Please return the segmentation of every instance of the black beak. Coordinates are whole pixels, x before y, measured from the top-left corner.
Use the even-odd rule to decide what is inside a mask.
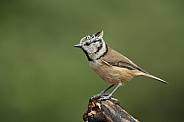
[[[81,44],[78,44],[74,45],[74,47],[81,48],[82,47]]]

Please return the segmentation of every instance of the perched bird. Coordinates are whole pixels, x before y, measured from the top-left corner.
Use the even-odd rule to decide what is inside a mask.
[[[114,50],[109,47],[105,42],[103,38],[103,31],[101,31],[94,34],[86,36],[81,39],[79,44],[75,45],[74,46],[82,49],[83,51],[86,55],[89,62],[90,67],[99,75],[102,79],[111,84],[108,88],[104,90],[99,94],[97,95],[102,96],[102,99],[109,99],[116,90],[125,82],[130,80],[135,76],[146,76],[159,81],[163,83],[167,83],[167,82],[155,76],[154,76],[143,70],[126,57]],[[105,95],[105,92],[115,85],[117,85],[115,89],[108,95]]]

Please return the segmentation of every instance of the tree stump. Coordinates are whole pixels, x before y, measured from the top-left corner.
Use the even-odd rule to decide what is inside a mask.
[[[137,120],[125,111],[116,101],[112,99],[106,100],[99,100],[100,97],[96,97],[94,98],[90,98],[88,106],[88,110],[83,114],[83,118],[84,122],[140,122]]]

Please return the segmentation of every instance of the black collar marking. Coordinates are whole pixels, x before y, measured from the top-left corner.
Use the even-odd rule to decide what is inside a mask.
[[[102,47],[103,45],[101,38],[100,40],[97,40],[96,43],[98,41],[100,43],[100,47],[98,47],[97,51],[94,53],[98,53]]]
[[[103,57],[107,54],[108,50],[108,47],[106,43],[106,50],[101,56],[96,59],[97,60]]]
[[[82,49],[86,56],[88,60],[89,61],[93,61],[93,59],[91,59],[86,51],[82,48]]]

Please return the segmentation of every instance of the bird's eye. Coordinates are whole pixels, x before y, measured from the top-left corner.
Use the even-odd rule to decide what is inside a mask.
[[[91,44],[89,43],[85,43],[85,46],[89,46]]]

